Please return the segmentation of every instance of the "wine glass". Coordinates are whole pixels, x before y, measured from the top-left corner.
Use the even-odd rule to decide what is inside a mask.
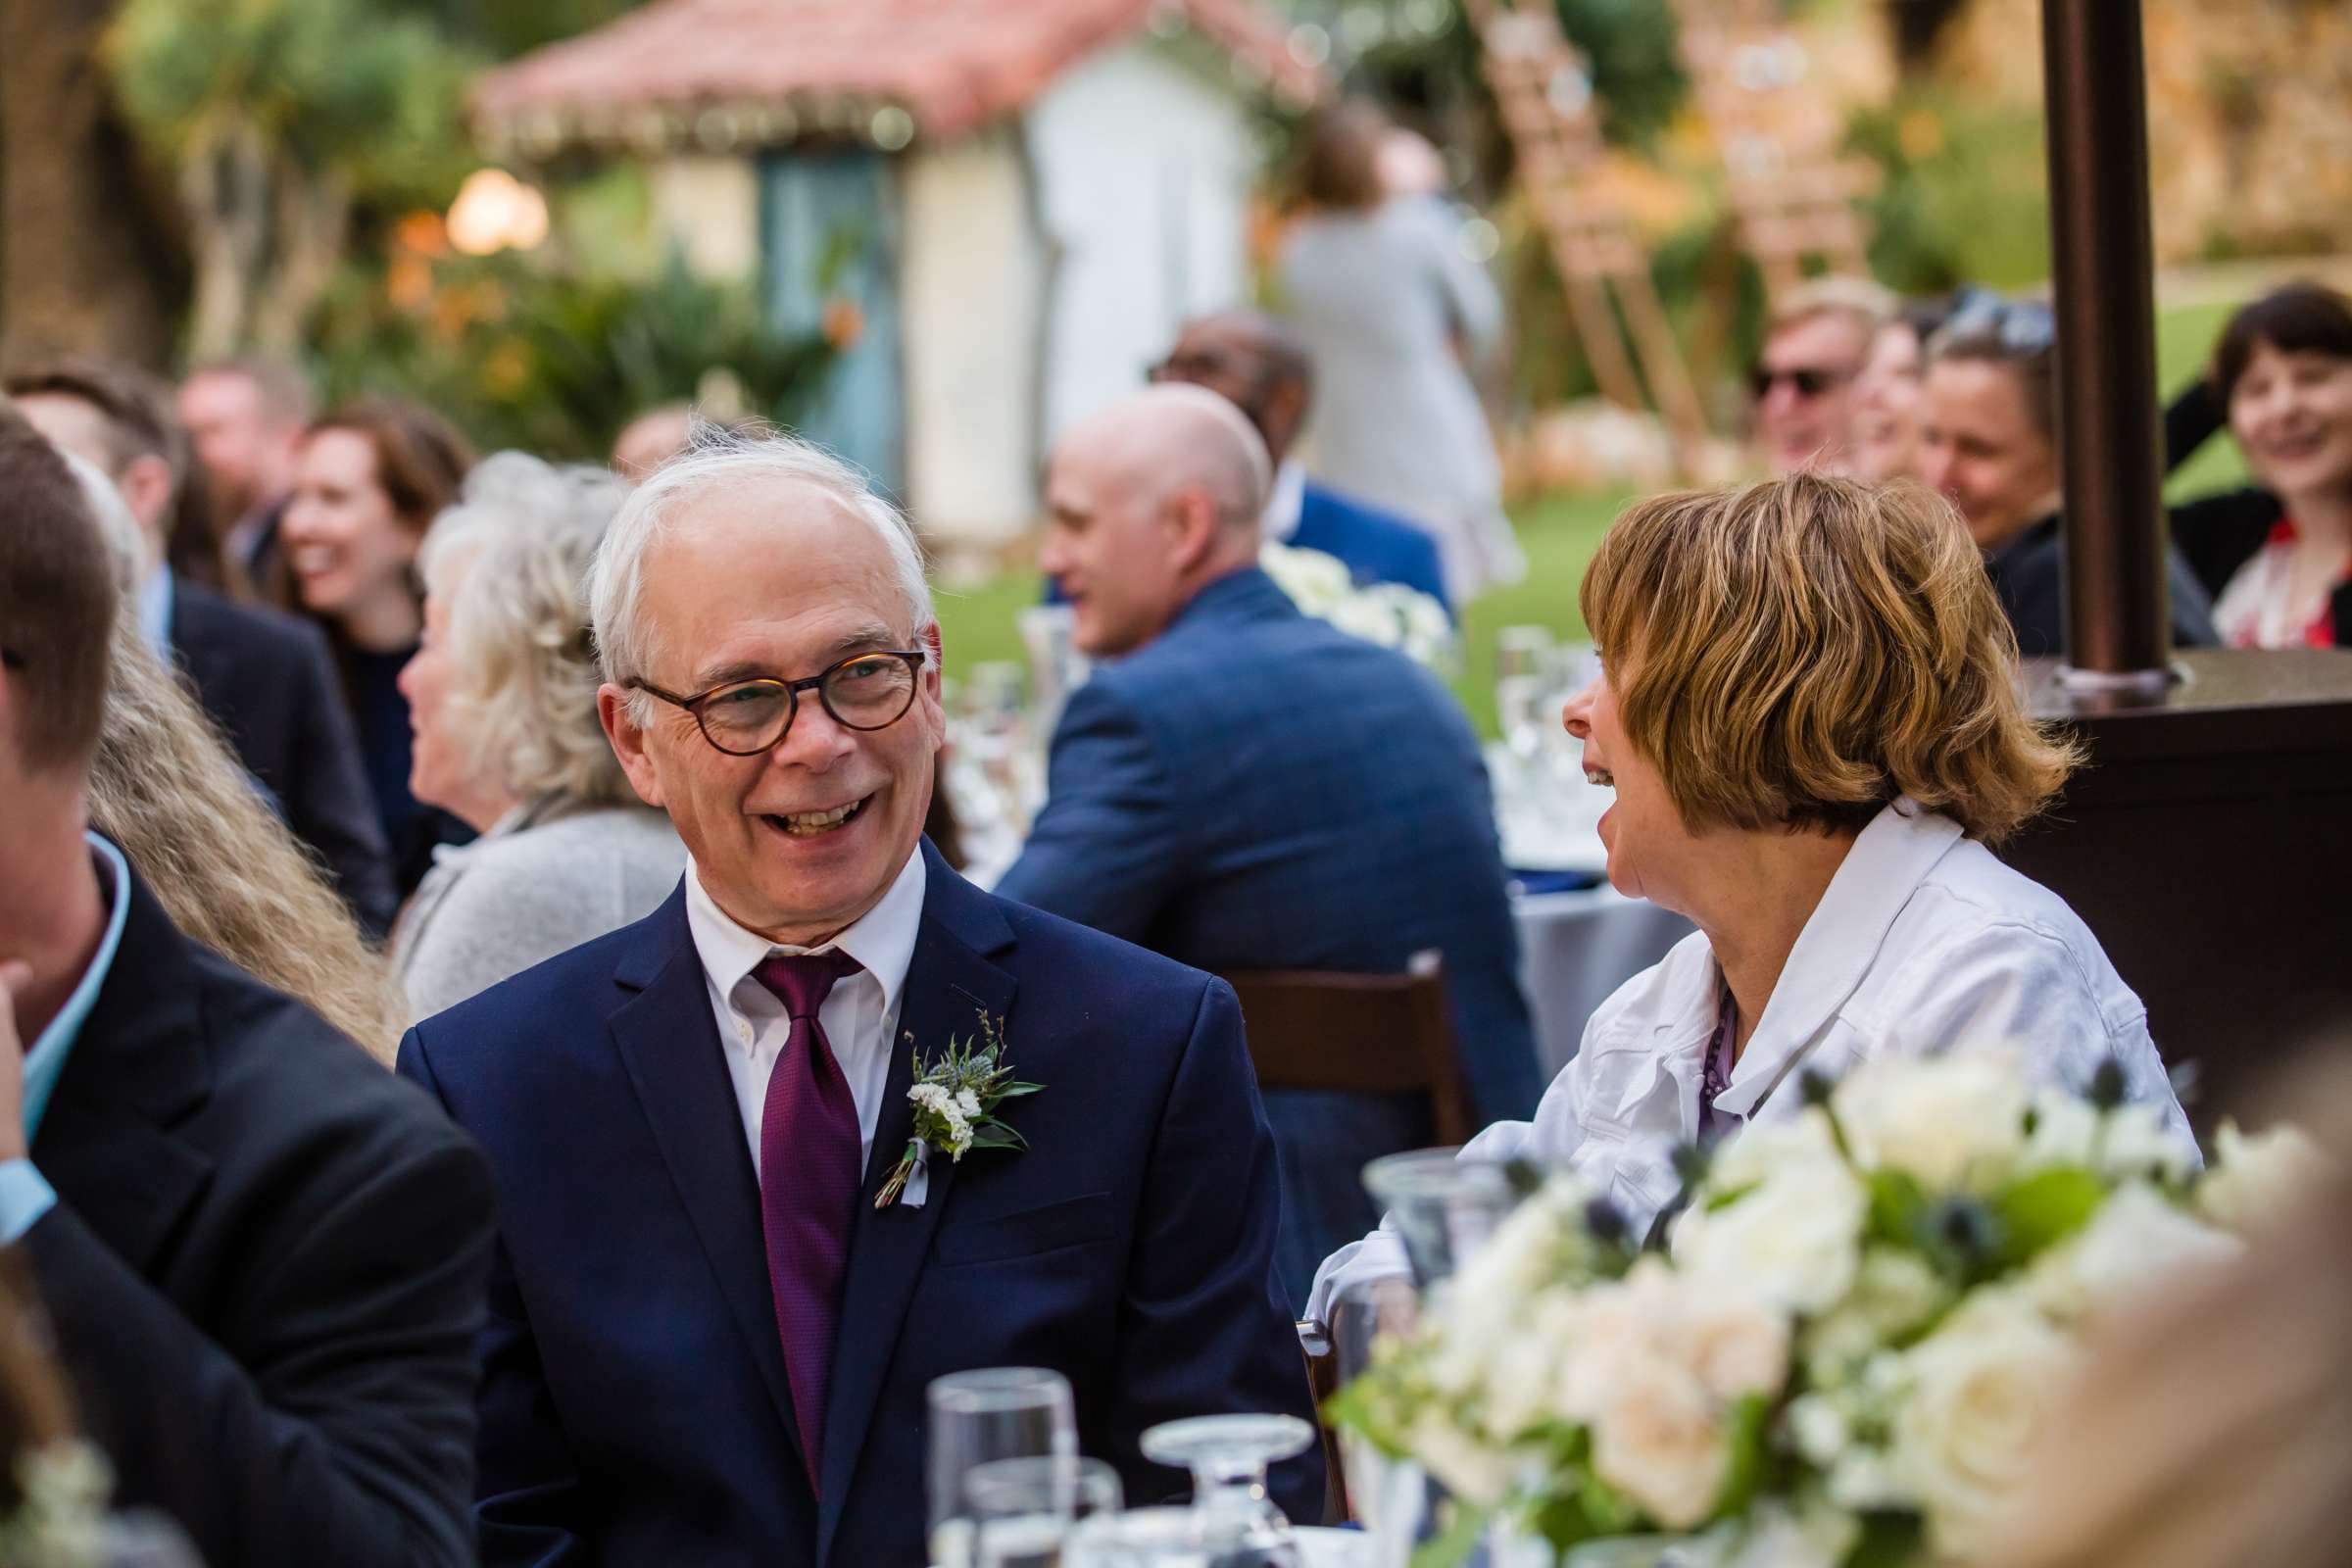
[[[1544,701],[1552,685],[1551,672],[1553,640],[1548,629],[1539,626],[1511,626],[1496,633],[1496,719],[1509,755],[1523,767],[1535,760],[1544,744]]]
[[[928,1538],[932,1560],[943,1568],[974,1568],[972,1520],[963,1487],[968,1472],[991,1461],[1013,1458],[1075,1458],[1077,1450],[1072,1394],[1067,1380],[1059,1373],[1040,1368],[990,1368],[953,1374],[932,1381],[927,1391],[929,1414],[926,1482]]]
[[[1187,1418],[1147,1428],[1140,1443],[1144,1456],[1156,1463],[1190,1469],[1196,1486],[1192,1511],[1200,1527],[1202,1559],[1208,1568],[1300,1568],[1301,1561],[1288,1519],[1272,1501],[1266,1484],[1270,1465],[1303,1451],[1317,1440],[1314,1427],[1298,1417],[1267,1414],[1225,1414]]]
[[[996,1460],[974,1467],[964,1475],[965,1500],[974,1531],[976,1568],[1058,1568],[1066,1538],[1078,1522],[1102,1514],[1118,1512],[1123,1494],[1116,1471],[1102,1461],[1084,1458],[1042,1457]]]

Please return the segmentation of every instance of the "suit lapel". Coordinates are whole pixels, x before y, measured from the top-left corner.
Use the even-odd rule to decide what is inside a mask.
[[[168,1244],[212,1178],[213,1159],[172,1130],[208,1101],[211,1086],[201,1003],[202,971],[192,960],[191,945],[132,871],[129,909],[112,966],[67,1060],[32,1152],[35,1162],[62,1198],[133,1272],[152,1279]]]
[[[952,1195],[956,1167],[942,1155],[930,1160],[927,1197],[919,1208],[899,1204],[876,1210],[873,1200],[913,1135],[907,1092],[912,1083],[912,1051],[934,1057],[950,1041],[973,1036],[983,1012],[1000,1019],[1009,1013],[1016,978],[985,956],[1010,946],[1012,934],[989,898],[954,873],[926,843],[921,852],[929,858],[924,915],[905,988],[900,1026],[854,1228],[827,1401],[819,1506],[818,1562],[826,1558],[924,1260]]]
[[[615,969],[616,983],[637,990],[610,1018],[610,1028],[678,1196],[700,1240],[719,1290],[794,1450],[793,1474],[803,1469],[767,1271],[757,1175],[740,1129],[739,1109],[724,1060],[702,966],[687,926],[682,886],[647,925],[648,943]]]

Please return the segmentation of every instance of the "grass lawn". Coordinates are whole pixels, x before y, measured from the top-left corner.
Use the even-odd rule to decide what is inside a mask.
[[[1494,733],[1494,671],[1496,631],[1510,625],[1543,625],[1564,639],[1582,638],[1583,626],[1577,604],[1578,585],[1603,532],[1630,497],[1624,493],[1558,494],[1530,499],[1513,508],[1513,517],[1530,568],[1523,582],[1493,592],[1469,605],[1463,623],[1463,659],[1454,685],[1482,734]],[[949,672],[954,677],[984,662],[1023,662],[1015,615],[1038,601],[1039,581],[1034,569],[1019,566],[981,584],[937,590]],[[2160,385],[2175,391],[2200,371],[2232,307],[2219,302],[2161,312],[2157,325]],[[2245,471],[2233,443],[2224,434],[2209,442],[2167,488],[2176,499],[2243,484]]]

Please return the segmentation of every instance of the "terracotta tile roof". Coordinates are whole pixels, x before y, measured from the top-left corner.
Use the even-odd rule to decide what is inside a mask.
[[[472,100],[479,125],[492,140],[522,139],[541,152],[572,142],[618,141],[653,147],[683,141],[779,141],[815,127],[903,145],[908,134],[947,138],[1023,107],[1065,69],[1097,50],[1148,29],[1168,36],[1189,31],[1230,57],[1238,80],[1303,104],[1320,97],[1327,83],[1320,70],[1292,57],[1282,24],[1251,0],[655,0],[595,31],[544,48],[483,75]],[[876,118],[894,107],[904,116]]]

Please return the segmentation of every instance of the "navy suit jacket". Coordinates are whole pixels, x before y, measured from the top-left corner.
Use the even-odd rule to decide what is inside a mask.
[[[477,1516],[484,1563],[716,1564],[895,1568],[923,1564],[925,1388],[943,1373],[999,1364],[1056,1367],[1072,1381],[1081,1447],[1119,1466],[1132,1502],[1158,1501],[1187,1483],[1140,1459],[1140,1431],[1161,1420],[1214,1411],[1312,1412],[1296,1332],[1272,1276],[1278,1176],[1231,989],[1207,976],[974,889],[925,846],[929,884],[899,1023],[927,1055],[973,1033],[982,1012],[1003,1019],[1013,1065],[1045,1089],[1006,1109],[1030,1147],[933,1162],[927,1202],[876,1210],[870,1200],[909,1140],[910,1054],[895,1053],[853,1236],[819,1462],[821,1500],[805,1478],[764,1259],[758,1185],[680,892],[649,918],[553,959],[416,1027],[401,1046],[400,1071],[428,1087],[490,1153],[503,1210],[484,1350]],[[1275,1490],[1298,1519],[1319,1518],[1322,1466],[1312,1452],[1282,1467]]]
[[[264,607],[241,605],[174,576],[171,612],[172,650],[207,713],[219,724],[249,773],[269,792],[293,833],[318,853],[365,929],[374,937],[388,931],[399,904],[391,860],[332,660],[321,632],[307,620]]]
[[[1288,544],[1332,555],[1347,564],[1358,585],[1382,582],[1399,583],[1427,594],[1451,611],[1444,583],[1439,551],[1433,536],[1411,524],[1309,479],[1304,487],[1298,523]]]
[[[1124,660],[1103,663],[1067,702],[1052,745],[1048,798],[1021,857],[997,891],[1213,971],[1281,968],[1397,974],[1418,950],[1442,950],[1474,1114],[1482,1121],[1532,1116],[1542,1086],[1526,1005],[1517,981],[1517,943],[1486,774],[1475,738],[1452,694],[1408,659],[1302,614],[1271,579],[1252,566],[1208,585],[1155,640]],[[1355,1178],[1363,1160],[1428,1141],[1427,1108],[1372,1099],[1280,1092],[1266,1101],[1285,1153],[1285,1283],[1301,1292],[1321,1250],[1360,1236],[1376,1218]]]

